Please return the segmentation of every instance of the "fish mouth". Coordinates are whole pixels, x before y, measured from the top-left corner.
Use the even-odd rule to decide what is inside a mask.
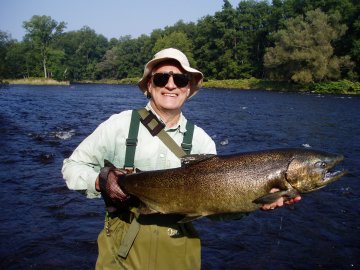
[[[342,169],[334,171],[330,171],[330,169],[335,169],[335,168],[339,163],[343,161],[344,157],[341,155],[334,159],[333,164],[331,164],[328,168],[328,169],[323,172],[323,183],[326,185],[337,180],[348,173],[348,171],[344,169]]]
[[[349,172],[346,170],[338,170],[340,171],[330,172],[328,171],[324,172],[323,181],[327,183],[329,183],[335,181],[341,177],[347,174]]]

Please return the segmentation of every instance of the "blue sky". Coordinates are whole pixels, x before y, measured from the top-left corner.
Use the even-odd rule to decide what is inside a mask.
[[[84,26],[88,26],[98,34],[102,34],[109,39],[127,35],[131,35],[134,39],[142,34],[149,35],[155,29],[162,29],[167,26],[171,26],[181,19],[185,22],[196,22],[201,18],[207,15],[213,15],[216,11],[220,11],[224,0],[119,0],[16,0],[0,0],[0,30],[11,34],[12,38],[22,41],[25,31],[22,25],[24,21],[30,20],[33,15],[46,15],[51,17],[58,22],[63,21],[67,23],[67,27],[65,31],[79,30]],[[237,7],[240,0],[229,0],[233,7]]]

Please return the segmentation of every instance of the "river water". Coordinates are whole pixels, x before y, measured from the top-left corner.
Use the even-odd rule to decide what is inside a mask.
[[[195,123],[202,127],[214,138],[219,155],[284,147],[306,147],[344,154],[345,158],[343,165],[351,172],[339,181],[314,193],[304,194],[301,202],[272,211],[257,211],[242,219],[218,222],[204,218],[194,222],[203,240],[202,257],[202,269],[360,269],[360,139],[360,97],[256,91],[202,89],[184,108],[185,115]],[[68,190],[60,172],[63,159],[69,156],[75,147],[103,121],[113,114],[126,109],[137,108],[147,103],[146,99],[135,86],[99,85],[79,85],[66,86],[8,86],[0,88],[0,168],[1,194],[0,199],[2,214],[0,218],[1,248],[0,269],[94,269],[97,253],[96,237],[103,226],[104,207],[102,199],[88,199],[79,193]]]

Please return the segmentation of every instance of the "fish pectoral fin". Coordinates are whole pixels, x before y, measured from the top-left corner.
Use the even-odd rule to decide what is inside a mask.
[[[188,216],[190,215],[186,216],[182,219],[179,221],[177,222],[180,223],[185,223],[190,222],[192,221],[200,218],[204,216],[199,215],[193,216]]]
[[[138,213],[140,214],[147,215],[151,214],[160,213],[157,211],[152,209],[145,205],[146,204],[141,203],[139,207],[138,208]]]
[[[298,195],[298,192],[294,189],[290,189],[292,190],[279,191],[272,193],[267,194],[258,198],[253,201],[253,203],[260,204],[268,204],[272,203],[276,201],[280,198],[283,197],[287,200],[294,198]]]

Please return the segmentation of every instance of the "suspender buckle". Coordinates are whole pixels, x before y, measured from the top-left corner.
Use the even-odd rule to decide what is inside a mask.
[[[126,146],[136,146],[137,144],[137,140],[138,142],[137,138],[127,138],[126,141]]]
[[[143,119],[141,118],[140,120],[142,123],[148,130],[151,134],[152,136],[156,136],[165,126],[151,111],[149,111],[147,116]]]
[[[183,142],[181,145],[182,149],[188,154],[190,153],[192,148],[192,144],[190,143],[191,144],[185,143]]]

